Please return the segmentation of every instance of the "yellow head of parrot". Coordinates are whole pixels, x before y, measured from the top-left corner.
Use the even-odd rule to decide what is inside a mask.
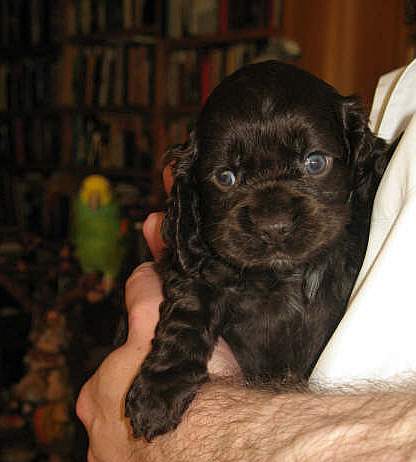
[[[109,204],[112,198],[112,194],[111,185],[109,181],[104,177],[100,175],[90,175],[84,179],[81,185],[80,192],[80,197],[82,202],[87,205],[92,209],[95,210],[100,207],[105,206]]]

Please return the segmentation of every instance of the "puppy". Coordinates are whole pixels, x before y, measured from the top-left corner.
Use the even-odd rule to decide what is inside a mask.
[[[163,228],[166,250],[158,268],[163,284],[165,301],[160,305],[160,318],[150,352],[133,382],[126,399],[126,414],[131,420],[134,435],[148,440],[175,428],[201,385],[208,380],[207,362],[220,335],[228,343],[248,382],[281,384],[307,380],[321,352],[345,312],[346,304],[363,259],[367,243],[371,208],[378,183],[388,161],[387,146],[369,131],[366,119],[356,99],[341,96],[330,86],[308,73],[289,65],[272,60],[242,68],[224,80],[213,92],[200,114],[191,140],[188,145],[170,152],[166,161],[174,164],[174,184]]]

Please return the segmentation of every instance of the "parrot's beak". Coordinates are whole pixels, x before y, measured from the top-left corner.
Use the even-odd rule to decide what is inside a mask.
[[[101,204],[101,198],[99,192],[94,191],[94,192],[91,193],[88,199],[88,205],[91,210],[95,211],[100,208]]]

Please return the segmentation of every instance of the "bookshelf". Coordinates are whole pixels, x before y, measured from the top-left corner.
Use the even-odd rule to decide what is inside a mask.
[[[55,98],[58,91],[57,83],[54,76],[58,65],[61,47],[60,19],[58,13],[61,0],[54,2],[50,0],[0,0],[0,161],[3,167],[0,177],[0,232],[13,232],[19,228],[20,211],[16,207],[16,198],[26,195],[28,191],[23,192],[23,186],[26,182],[18,168],[28,167],[42,164],[50,168],[56,164],[60,154],[60,118],[55,103]],[[36,198],[31,199],[31,204],[25,204],[36,215]]]
[[[135,184],[144,199],[142,205],[148,209],[160,207],[163,201],[160,177],[162,156],[168,146],[185,141],[199,109],[217,83],[234,70],[256,58],[270,39],[278,35],[283,0],[107,0],[0,0],[0,14],[9,31],[0,35],[0,157],[5,159],[18,183],[25,171],[43,178],[60,170],[81,178],[89,173],[101,173],[113,180]],[[28,73],[21,86],[8,84],[18,72]],[[23,10],[29,11],[16,27],[16,17],[20,18]],[[40,26],[33,18],[32,12],[38,12]],[[17,47],[13,38],[16,34],[22,37]]]

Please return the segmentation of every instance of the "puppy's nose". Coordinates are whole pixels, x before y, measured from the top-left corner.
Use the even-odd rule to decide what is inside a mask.
[[[270,216],[257,217],[256,223],[260,238],[267,241],[272,241],[276,239],[280,239],[289,235],[292,230],[293,226],[293,220],[292,216],[288,213],[282,213],[278,214],[273,214]]]

